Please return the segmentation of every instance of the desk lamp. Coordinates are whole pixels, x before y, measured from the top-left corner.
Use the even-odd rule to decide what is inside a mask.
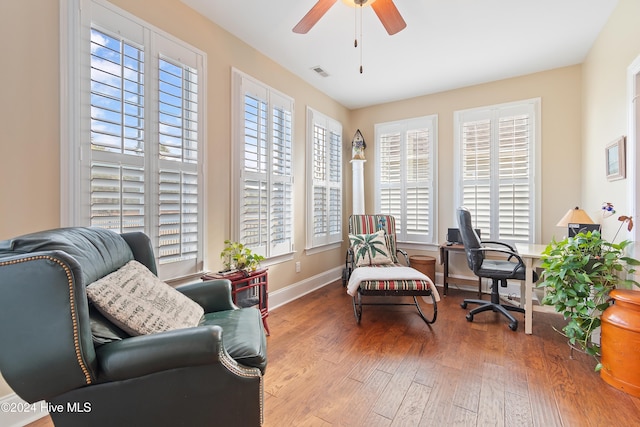
[[[592,220],[584,210],[576,206],[575,208],[569,209],[565,215],[561,219],[557,224],[558,227],[569,227],[570,224],[594,224],[593,220]]]

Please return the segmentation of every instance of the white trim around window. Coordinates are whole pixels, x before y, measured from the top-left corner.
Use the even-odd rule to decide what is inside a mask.
[[[196,276],[204,270],[205,203],[206,113],[206,54],[104,0],[60,0],[61,46],[61,222],[63,226],[94,226],[112,229],[117,232],[142,231],[150,237],[156,256],[159,275],[164,281]]]
[[[454,112],[454,170],[455,182],[454,213],[459,206],[466,206],[472,213],[475,227],[481,229],[485,239],[505,241],[510,243],[521,242],[534,243],[540,240],[540,201],[541,111],[541,98],[524,100]]]
[[[293,156],[294,100],[254,78],[232,67],[232,182],[232,239],[247,245],[255,252],[267,258],[266,264],[292,259],[294,250],[293,185],[294,181]]]

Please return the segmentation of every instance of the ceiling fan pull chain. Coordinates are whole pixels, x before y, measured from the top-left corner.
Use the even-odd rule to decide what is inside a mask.
[[[360,66],[359,70],[361,75],[363,72],[362,58],[363,56],[362,52],[363,46],[363,26],[362,11],[363,7],[361,2],[360,7]]]
[[[357,48],[358,46],[357,32],[358,28],[357,15],[357,8],[354,8],[354,47]]]

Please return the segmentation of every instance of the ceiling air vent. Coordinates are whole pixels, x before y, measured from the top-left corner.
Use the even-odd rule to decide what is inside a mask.
[[[319,66],[315,66],[315,67],[310,68],[318,74],[323,77],[328,77],[329,75],[323,68]]]

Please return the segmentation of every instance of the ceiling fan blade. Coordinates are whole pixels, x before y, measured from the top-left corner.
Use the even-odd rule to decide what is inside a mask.
[[[406,27],[406,23],[399,12],[392,0],[376,0],[371,6],[382,23],[389,35],[395,34],[402,30]]]
[[[335,4],[337,0],[318,0],[317,2],[293,29],[293,33],[306,34],[328,10]]]

